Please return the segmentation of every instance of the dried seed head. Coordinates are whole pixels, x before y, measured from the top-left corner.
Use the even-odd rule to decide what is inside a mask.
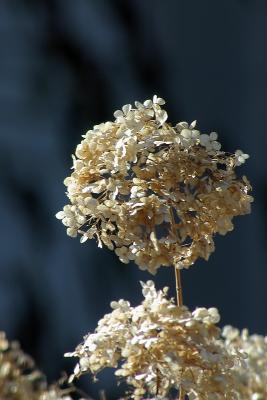
[[[143,104],[136,101],[135,108],[128,104],[114,113],[115,121],[98,125],[84,135],[82,142],[77,146],[76,153],[73,157],[73,172],[65,181],[70,204],[65,206],[57,215],[67,228],[67,234],[74,237],[81,233],[81,242],[96,237],[99,246],[105,245],[116,252],[122,262],[127,263],[132,260],[142,269],[147,269],[154,274],[161,265],[166,266],[175,265],[180,268],[187,268],[200,257],[207,259],[214,249],[213,237],[216,233],[225,234],[233,229],[232,219],[235,216],[249,213],[252,197],[248,195],[250,185],[246,178],[238,179],[235,174],[235,167],[242,164],[249,156],[238,149],[234,155],[223,152],[216,133],[202,134],[196,128],[196,120],[190,125],[183,121],[173,127],[167,121],[167,112],[160,107],[166,102],[154,95],[153,100],[146,100]]]
[[[74,352],[66,355],[78,357],[79,361],[75,368],[72,379],[88,372],[95,374],[107,367],[117,368],[115,375],[124,380],[133,388],[133,398],[139,400],[143,395],[167,397],[171,389],[182,388],[189,398],[201,400],[206,399],[231,400],[236,399],[236,384],[232,370],[234,366],[243,360],[243,355],[238,353],[235,349],[226,348],[223,341],[220,337],[220,329],[215,325],[220,318],[216,308],[200,308],[191,313],[186,306],[177,307],[172,300],[166,298],[167,289],[157,292],[152,281],[146,283],[141,282],[144,300],[138,307],[131,307],[129,303],[123,300],[110,303],[113,311],[105,316],[100,320],[94,333],[87,336],[84,341]]]
[[[245,354],[245,361],[234,366],[234,369],[236,384],[241,399],[262,400],[267,399],[267,337],[259,335],[249,335],[247,328],[240,332],[239,330],[230,326],[226,326],[223,330],[223,336],[225,339],[225,345],[230,351],[234,351]]]
[[[17,342],[9,342],[3,332],[0,332],[0,400],[71,400],[71,397],[66,395],[66,392],[62,391],[57,384],[50,387],[47,384],[45,376],[37,369],[32,358],[24,353]]]

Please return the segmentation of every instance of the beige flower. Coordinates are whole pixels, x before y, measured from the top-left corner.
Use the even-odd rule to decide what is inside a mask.
[[[236,166],[237,164],[238,166],[243,164],[249,157],[249,155],[245,153],[242,152],[242,150],[236,150],[235,155]]]
[[[202,134],[196,128],[196,121],[191,123],[181,122],[174,127],[167,123],[167,112],[160,107],[166,102],[154,95],[153,100],[147,100],[143,103],[136,102],[134,107],[129,104],[114,113],[115,121],[103,123],[96,126],[85,134],[73,157],[73,172],[64,182],[66,186],[70,204],[66,206],[56,215],[67,228],[67,234],[73,237],[80,233],[82,242],[95,237],[100,247],[104,244],[110,249],[114,249],[122,262],[127,263],[132,260],[142,269],[147,269],[154,274],[159,267],[175,265],[179,268],[189,268],[199,257],[207,259],[214,248],[213,238],[216,233],[225,234],[233,229],[232,219],[236,216],[249,213],[252,199],[248,194],[251,188],[245,177],[238,179],[235,174],[234,167],[244,162],[247,156],[239,151],[231,155],[222,152],[217,133]]]
[[[259,335],[249,335],[247,328],[240,332],[239,330],[230,326],[226,326],[223,330],[223,335],[225,339],[225,345],[230,351],[237,350],[247,356],[242,363],[235,365],[234,369],[236,384],[241,400],[267,400],[267,337]]]
[[[173,301],[166,298],[167,288],[157,292],[152,281],[146,283],[141,283],[144,300],[138,307],[132,307],[125,299],[110,303],[113,311],[102,318],[99,322],[95,332],[86,336],[84,342],[72,353],[65,355],[79,357],[79,362],[75,368],[72,379],[88,372],[95,374],[107,367],[117,368],[115,375],[124,380],[133,388],[133,399],[139,399],[148,396],[166,397],[170,394],[170,390],[182,388],[185,394],[191,399],[205,400],[216,399],[236,399],[234,376],[232,372],[233,367],[243,361],[243,356],[235,349],[226,349],[220,337],[220,329],[215,325],[220,318],[216,308],[198,308],[192,314],[186,306],[179,307],[175,305]]]
[[[72,398],[66,394],[66,391],[73,392],[73,388],[61,390],[58,384],[49,387],[44,376],[36,367],[32,358],[24,353],[17,342],[9,342],[3,332],[0,332],[0,400],[71,400]]]

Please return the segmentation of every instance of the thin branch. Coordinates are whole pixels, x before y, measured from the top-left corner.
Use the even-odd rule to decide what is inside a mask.
[[[176,291],[177,304],[178,306],[182,306],[183,304],[183,295],[182,291],[181,276],[181,270],[174,266],[175,272]]]

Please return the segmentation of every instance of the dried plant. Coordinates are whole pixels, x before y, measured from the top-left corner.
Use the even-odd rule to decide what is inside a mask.
[[[191,313],[183,304],[180,269],[189,267],[200,257],[207,260],[214,249],[214,235],[218,233],[223,235],[233,229],[233,217],[249,213],[253,198],[248,194],[251,189],[247,177],[237,178],[235,168],[244,163],[249,156],[238,149],[234,154],[222,152],[217,133],[203,134],[196,127],[196,121],[191,123],[181,122],[173,126],[167,122],[167,112],[161,107],[166,102],[155,95],[152,100],[147,100],[143,103],[135,102],[135,108],[128,104],[114,113],[115,121],[98,125],[84,135],[73,157],[73,173],[64,181],[70,202],[56,215],[67,228],[67,234],[75,238],[80,233],[82,243],[95,237],[100,247],[104,244],[118,255],[122,262],[127,263],[132,260],[141,268],[155,274],[160,266],[173,266],[175,271],[177,298],[177,304],[167,297],[167,288],[157,292],[152,281],[142,283],[144,300],[138,307],[132,307],[125,299],[110,303],[113,311],[100,320],[95,332],[86,336],[84,342],[73,352],[66,355],[80,358],[71,380],[90,371],[94,376],[105,367],[116,368],[115,374],[120,380],[124,379],[132,389],[131,396],[137,400],[144,397],[161,399],[168,398],[175,389],[180,400],[262,400],[267,398],[266,380],[267,358],[266,338],[240,333],[233,328],[225,327],[222,333],[216,324],[220,320],[217,309],[198,308]]]
[[[157,292],[152,281],[142,283],[143,301],[138,307],[131,307],[128,301],[121,300],[110,303],[113,311],[100,320],[95,332],[85,337],[84,343],[77,347],[76,351],[66,355],[79,357],[79,362],[76,367],[72,379],[88,372],[95,374],[107,367],[118,368],[115,373],[120,379],[125,379],[128,384],[133,387],[133,399],[139,399],[146,395],[167,397],[172,388],[181,391],[191,399],[205,400],[216,399],[236,399],[236,383],[231,369],[243,361],[243,354],[238,350],[238,346],[226,348],[220,336],[220,329],[215,325],[220,318],[216,308],[198,308],[192,313],[184,306],[177,307],[172,299],[166,299],[167,288]]]
[[[115,121],[103,123],[94,127],[85,134],[73,157],[73,172],[64,182],[67,187],[67,194],[70,201],[57,216],[67,228],[67,234],[74,237],[79,233],[83,242],[94,237],[98,239],[98,245],[102,248],[102,243],[115,252],[124,264],[132,260],[142,269],[155,273],[160,266],[175,266],[179,268],[187,268],[200,257],[207,260],[214,248],[213,236],[217,233],[224,235],[233,229],[232,218],[236,216],[249,213],[252,198],[248,193],[250,185],[246,178],[238,179],[235,173],[235,167],[242,164],[249,156],[238,149],[235,154],[229,154],[222,151],[216,133],[202,134],[197,130],[195,121],[189,125],[185,121],[173,126],[167,122],[167,112],[160,107],[166,102],[154,95],[153,100],[146,100],[143,104],[135,101],[135,109],[129,104],[114,113]]]
[[[244,363],[234,367],[236,385],[237,385],[239,389],[240,399],[245,400],[267,400],[267,337],[255,334],[250,336],[247,329],[242,330],[241,332],[237,329],[227,325],[223,330],[223,335],[225,339],[225,344],[227,348],[234,351],[238,349],[245,353],[247,357]]]
[[[71,397],[65,394],[67,390],[61,390],[58,385],[48,386],[45,377],[36,367],[33,360],[21,350],[19,344],[16,342],[9,342],[3,332],[0,332],[0,400],[71,400]]]

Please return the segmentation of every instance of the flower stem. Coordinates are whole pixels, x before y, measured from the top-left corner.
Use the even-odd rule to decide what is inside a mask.
[[[179,269],[174,265],[175,275],[176,289],[177,305],[182,307],[183,303],[182,287],[181,282],[181,276],[180,269]],[[177,237],[177,230],[175,227],[175,222],[172,205],[170,205],[169,210],[171,221],[171,230],[174,237]]]
[[[175,271],[175,276],[176,288],[176,292],[177,304],[178,306],[182,306],[183,304],[182,284],[181,283],[181,270],[176,267],[174,267]]]
[[[183,296],[182,292],[181,275],[181,270],[174,266],[175,272],[176,291],[177,305],[179,307],[183,305]],[[179,399],[177,400],[185,400],[185,394],[183,389],[181,385],[180,384],[179,391]]]
[[[181,274],[181,270],[174,265],[175,276],[176,290],[176,297],[177,305],[178,307],[183,306],[183,295],[182,291]],[[169,209],[171,218],[172,226],[172,231],[175,237],[177,234],[177,232],[175,228],[175,222],[173,212],[171,205]],[[183,389],[181,385],[179,387],[179,399],[177,400],[185,400],[185,394]]]
[[[180,385],[179,394],[179,399],[177,400],[184,400],[185,399],[185,395],[184,391]]]

